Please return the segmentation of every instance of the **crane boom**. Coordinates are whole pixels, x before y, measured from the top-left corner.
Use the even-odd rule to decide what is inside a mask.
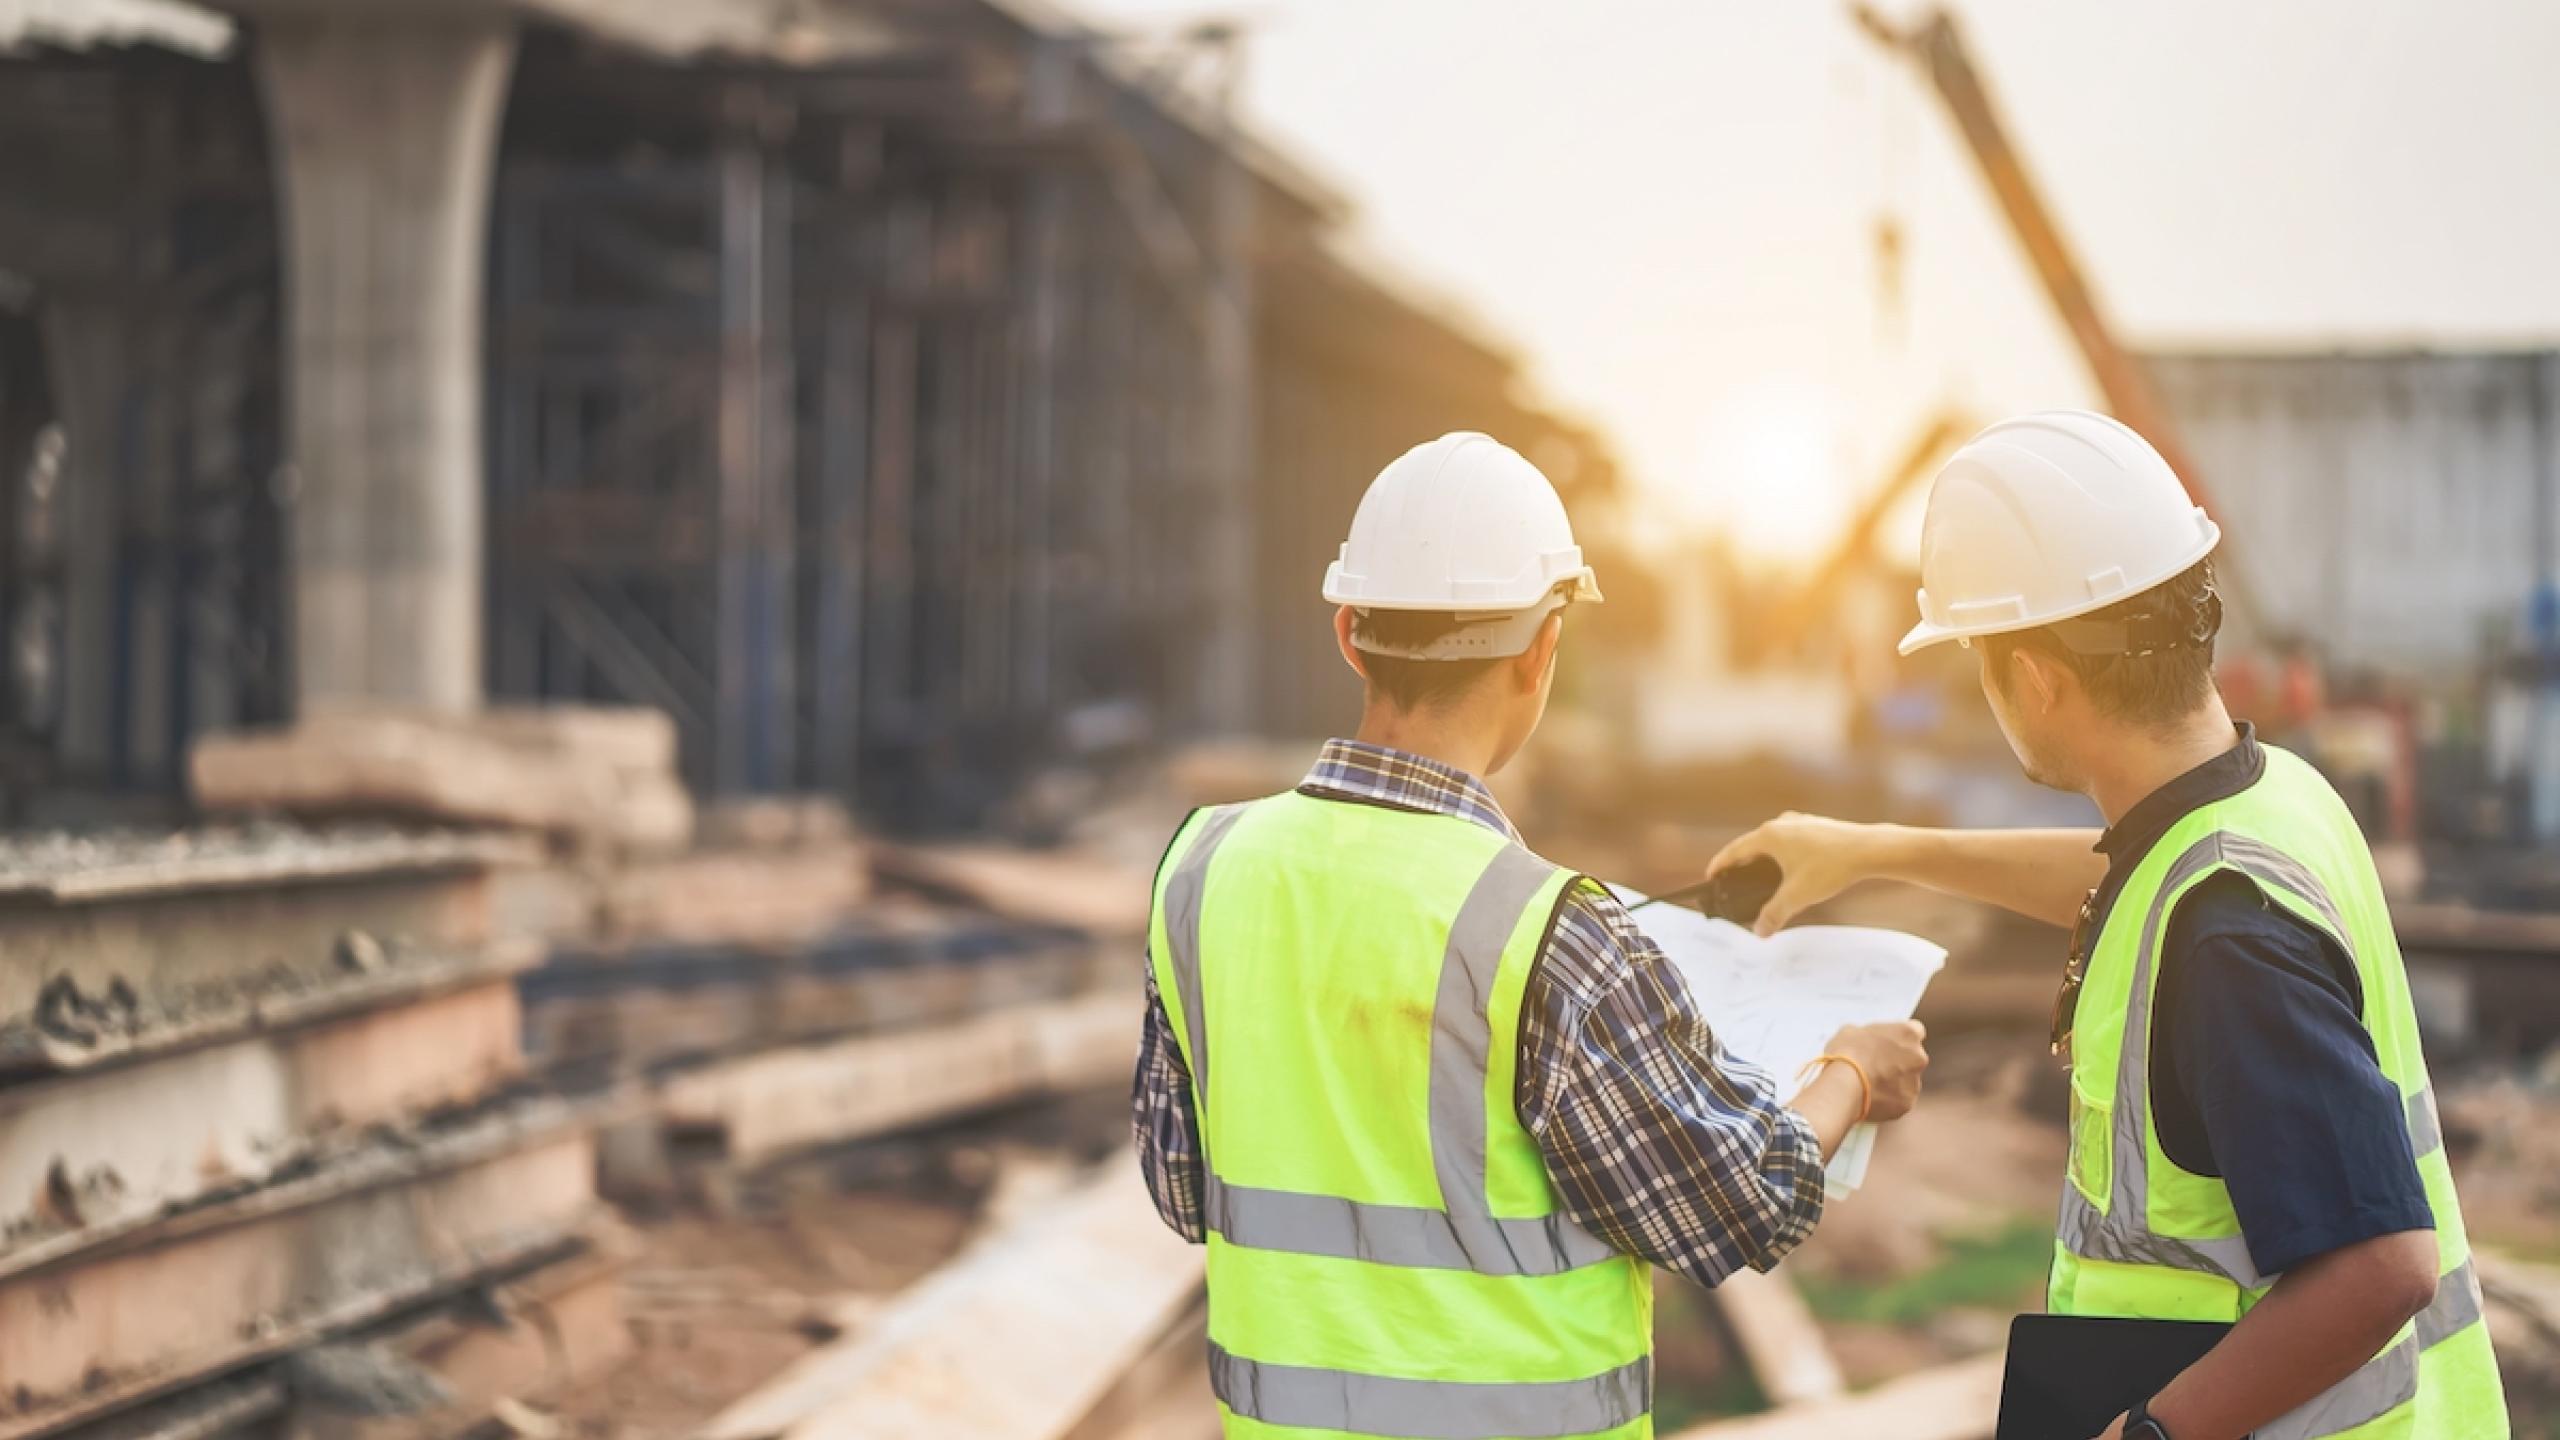
[[[1909,29],[1898,27],[1864,3],[1850,5],[1857,24],[1888,49],[1917,61],[1952,115],[1971,152],[2115,416],[2148,439],[2186,483],[2195,500],[2218,519],[2222,518],[2142,360],[2119,345],[2080,269],[2001,124],[1989,93],[1971,62],[1953,16],[1935,9]],[[2227,586],[2230,579],[2227,538],[2218,567]]]

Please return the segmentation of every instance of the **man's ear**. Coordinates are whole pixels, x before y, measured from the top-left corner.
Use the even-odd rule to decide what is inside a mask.
[[[1360,649],[1352,642],[1356,618],[1354,610],[1347,605],[1338,607],[1334,625],[1339,650],[1346,663],[1364,682],[1368,679]]]
[[[2078,681],[2062,660],[2030,645],[2017,645],[2008,648],[2008,662],[2011,668],[2012,692],[2021,706],[2040,714],[2053,714]]]
[[[1554,660],[1560,641],[1562,614],[1560,610],[1546,617],[1529,649],[1513,659],[1512,679],[1522,693],[1534,691],[1544,678]]]

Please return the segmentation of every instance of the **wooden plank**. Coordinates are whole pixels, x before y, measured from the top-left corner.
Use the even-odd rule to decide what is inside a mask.
[[[1149,1351],[1116,1379],[1109,1391],[1061,1440],[1217,1440],[1222,1425],[1206,1364],[1206,1295],[1170,1324]]]
[[[559,1244],[592,1206],[593,1146],[582,1130],[491,1127],[477,1153],[468,1145],[429,1146],[358,1170],[355,1184],[333,1176],[279,1186],[162,1223],[130,1244],[80,1254],[0,1279],[0,1370],[12,1384],[0,1397],[0,1440],[26,1440],[298,1346],[322,1333],[363,1323]]]
[[[1794,1286],[1782,1272],[1761,1273],[1744,1269],[1727,1278],[1711,1292],[1763,1394],[1778,1408],[1833,1399],[1846,1392],[1846,1383],[1819,1325]]]
[[[841,842],[774,849],[703,851],[615,868],[602,879],[599,921],[605,943],[729,943],[752,946],[784,946],[808,942],[844,925],[870,891],[870,867],[865,849],[857,844]]]
[[[2412,904],[2395,904],[2390,908],[2394,928],[2404,949],[2495,950],[2551,957],[2560,965],[2560,914],[2485,910],[2458,904]]]
[[[189,758],[190,786],[200,805],[213,812],[279,813],[298,816],[397,815],[432,822],[532,831],[638,853],[664,853],[682,848],[692,836],[692,804],[670,764],[633,765],[645,747],[617,742],[582,748],[575,725],[565,730],[534,712],[497,713],[465,719],[403,710],[318,713],[291,729],[216,735],[199,740]]]
[[[632,1338],[623,1316],[621,1274],[627,1259],[622,1243],[609,1240],[464,1299],[471,1314],[459,1316],[452,1306],[361,1338],[434,1376],[452,1399],[416,1415],[366,1416],[325,1413],[309,1406],[299,1418],[299,1440],[429,1440],[470,1434],[503,1405],[548,1402],[575,1385],[612,1371],[632,1353]]]
[[[1868,1391],[1830,1401],[1784,1409],[1759,1416],[1716,1422],[1686,1430],[1673,1440],[1832,1440],[1853,1436],[1891,1436],[1898,1440],[1990,1440],[1996,1424],[2005,1357],[1994,1353],[1900,1378]]]
[[[883,877],[1010,918],[1109,935],[1138,935],[1146,929],[1151,901],[1148,875],[1143,871],[1072,853],[1031,851],[988,845],[883,846],[874,854],[874,867]]]
[[[750,1164],[790,1151],[880,1134],[1037,1094],[1123,1080],[1136,1042],[1137,1011],[1131,996],[1118,992],[998,1011],[942,1025],[827,1044],[790,1047],[681,1073],[666,1080],[658,1100],[661,1117],[672,1127],[721,1134],[730,1160]]]
[[[1202,1281],[1205,1252],[1166,1231],[1152,1209],[1133,1159],[1124,1152],[1074,1192],[1018,1225],[995,1234],[903,1295],[859,1334],[825,1347],[717,1417],[700,1434],[703,1440],[815,1440],[858,1436],[873,1440],[1058,1440],[1069,1433],[1151,1349],[1192,1301]]]

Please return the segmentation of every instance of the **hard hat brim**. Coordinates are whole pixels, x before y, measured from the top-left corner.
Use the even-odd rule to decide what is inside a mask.
[[[2207,516],[2202,521],[2201,542],[2174,565],[2159,574],[2127,586],[2124,590],[2078,605],[2026,619],[1965,626],[1947,625],[1924,618],[1897,643],[1898,654],[1905,657],[1943,643],[2032,630],[2099,611],[2171,580],[2211,554],[2218,546],[2222,530]]]

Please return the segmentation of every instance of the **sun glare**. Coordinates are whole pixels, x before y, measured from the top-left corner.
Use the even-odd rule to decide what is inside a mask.
[[[1838,532],[1846,512],[1843,421],[1837,392],[1815,382],[1788,379],[1764,381],[1729,392],[1713,405],[1702,423],[1696,468],[1682,489],[1681,513],[1691,529],[1726,538],[1747,558],[1798,564],[1816,557]]]

